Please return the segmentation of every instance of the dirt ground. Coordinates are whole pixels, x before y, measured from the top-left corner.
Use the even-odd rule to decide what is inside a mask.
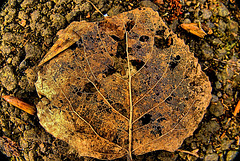
[[[165,151],[159,151],[153,152],[140,156],[134,156],[134,160],[149,160],[176,161],[189,160],[193,161],[197,160],[214,161],[230,161],[239,156],[240,134],[240,117],[233,115],[237,103],[240,99],[240,52],[239,48],[240,37],[239,30],[240,14],[239,7],[234,0],[191,0],[187,1],[171,0],[135,1],[129,0],[125,1],[117,0],[92,0],[91,2],[104,14],[110,16],[140,7],[150,7],[161,15],[166,23],[178,36],[184,40],[198,59],[204,72],[208,75],[212,86],[212,100],[202,121],[193,136],[186,139],[179,150],[173,153]],[[104,19],[90,3],[84,0],[8,0],[5,5],[1,8],[0,17],[0,44],[0,95],[11,95],[19,98],[33,105],[37,104],[39,100],[34,84],[37,79],[37,73],[36,66],[54,43],[56,40],[56,34],[60,29],[64,29],[73,21],[78,21],[82,20],[91,21],[98,21]],[[37,116],[32,116],[1,99],[0,102],[0,147],[1,153],[0,157],[4,157],[8,160],[21,160],[25,161],[44,160],[97,160],[92,158],[78,156],[75,152],[71,150],[68,144],[54,137],[45,131],[39,123]],[[199,23],[199,21],[208,32],[204,38],[199,37],[188,32],[179,26],[184,23]],[[126,160],[126,158],[118,159],[119,160]]]

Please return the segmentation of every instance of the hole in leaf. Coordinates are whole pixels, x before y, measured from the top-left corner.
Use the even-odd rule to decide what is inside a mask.
[[[149,39],[149,37],[144,35],[145,36],[141,36],[139,40],[142,42],[147,42]]]
[[[181,57],[178,55],[175,57],[173,59],[171,55],[171,60],[169,64],[169,68],[172,70],[174,70],[177,65],[179,64]]]
[[[115,41],[119,41],[122,40],[118,37],[114,35],[110,35],[110,37],[112,37]]]
[[[104,71],[105,76],[108,77],[110,75],[111,75],[116,72],[116,69],[112,66],[108,66],[108,67],[107,71]]]
[[[132,60],[131,62],[133,66],[135,66],[138,71],[145,63],[141,60]]]
[[[170,104],[170,102],[172,99],[171,95],[170,97],[169,97],[164,101],[169,104]]]
[[[166,39],[163,38],[165,37],[154,37],[154,44],[157,48],[162,49],[170,47],[173,43],[173,41],[171,37],[169,37]]]
[[[132,29],[135,24],[135,22],[133,21],[128,21],[126,25],[126,30],[129,31]]]
[[[142,121],[142,125],[144,125],[148,124],[151,120],[152,115],[148,114],[145,114],[140,120]]]

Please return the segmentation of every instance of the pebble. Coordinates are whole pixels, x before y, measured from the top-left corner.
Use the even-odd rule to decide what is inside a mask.
[[[64,27],[66,23],[66,21],[65,17],[58,13],[50,15],[50,18],[52,22],[52,26],[58,30]]]
[[[218,29],[222,31],[223,33],[226,29],[227,25],[223,20],[220,20],[218,24]]]
[[[185,20],[184,18],[183,24],[187,24],[191,23],[191,20],[187,18]]]
[[[12,22],[14,20],[16,13],[16,9],[9,8],[11,9],[8,10],[8,14],[4,17],[5,19],[4,24],[6,24]]]
[[[208,154],[204,157],[204,161],[218,161],[218,154],[214,153],[210,154]]]
[[[38,21],[40,17],[40,13],[39,10],[37,10],[32,13],[31,14],[31,18],[34,23]]]
[[[218,117],[224,114],[224,107],[220,101],[219,100],[216,102],[211,102],[210,108],[209,109],[210,113],[214,115],[216,117]]]
[[[3,46],[1,46],[1,50],[4,56],[6,56],[10,54],[11,52],[11,47],[7,45],[3,44]]]
[[[227,150],[230,148],[230,147],[232,143],[234,143],[235,140],[231,140],[225,139],[226,140],[222,140],[221,143],[221,150],[224,150],[222,151]]]
[[[203,9],[202,12],[202,18],[206,20],[210,18],[212,16],[212,12],[211,11],[207,9]]]
[[[227,28],[229,31],[237,34],[238,32],[239,26],[237,22],[232,20],[229,20],[228,25],[227,23]]]
[[[216,89],[221,89],[222,87],[222,85],[220,81],[216,81],[215,84]]]
[[[228,16],[230,13],[227,8],[223,3],[220,3],[218,8],[218,12],[219,16],[224,17]]]
[[[239,155],[239,151],[228,151],[226,158],[226,161],[237,161],[237,156]]]
[[[223,42],[218,38],[214,38],[212,42],[214,46],[215,45],[223,45]]]
[[[223,59],[227,53],[226,49],[222,48],[223,49],[217,49],[217,51],[216,51],[218,59]]]
[[[150,1],[141,1],[139,4],[140,6],[145,7],[149,7],[156,11],[157,11],[159,7],[157,5]]]
[[[23,11],[19,11],[18,16],[19,19],[24,20],[29,18],[27,14]]]
[[[202,53],[204,58],[207,59],[211,59],[213,56],[213,50],[211,49],[209,44],[205,42],[202,46]]]
[[[24,0],[21,4],[22,9],[23,8],[32,7],[33,3],[34,5],[34,0]]]
[[[12,69],[8,66],[3,67],[0,71],[0,80],[2,84],[8,91],[12,91],[17,85],[17,81]]]

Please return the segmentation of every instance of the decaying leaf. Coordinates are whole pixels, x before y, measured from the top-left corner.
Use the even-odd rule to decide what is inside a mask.
[[[41,68],[38,74],[38,80],[35,85],[38,93],[42,98],[37,106],[40,122],[45,129],[54,136],[67,142],[82,156],[88,156],[96,158],[109,160],[126,156],[130,159],[132,155],[138,155],[157,150],[174,151],[179,148],[185,138],[191,136],[202,119],[211,98],[211,87],[207,76],[203,73],[197,60],[183,41],[171,32],[156,12],[149,8],[142,8],[123,13],[113,17],[106,17],[104,21],[98,22],[73,22],[64,30],[60,32],[58,40],[40,64]]]
[[[192,23],[188,24],[181,24],[180,26],[185,30],[201,38],[205,38],[203,37],[207,35],[207,34],[211,34],[213,33],[211,29],[205,25],[198,23]]]
[[[12,105],[32,115],[36,114],[36,107],[33,106],[13,96],[7,95],[1,97],[3,98]]]

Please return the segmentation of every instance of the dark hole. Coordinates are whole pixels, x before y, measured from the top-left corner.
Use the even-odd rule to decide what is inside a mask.
[[[189,83],[191,87],[192,86],[196,86],[196,82],[194,81]]]
[[[142,121],[142,125],[144,125],[148,124],[151,120],[152,115],[148,114],[145,114],[140,120]]]
[[[110,35],[110,37],[112,37],[115,41],[119,41],[122,40],[118,37],[114,35]]]
[[[149,37],[144,35],[145,36],[141,36],[139,40],[142,42],[147,42],[149,39]]]
[[[135,24],[135,22],[133,21],[128,21],[126,25],[126,30],[129,31],[132,29]]]
[[[59,100],[61,104],[62,102],[63,104],[63,100]]]
[[[69,49],[74,50],[80,46],[76,43],[72,44],[69,48]]]
[[[117,50],[116,57],[119,58],[121,57],[122,59],[126,59],[126,40],[124,37],[124,39],[118,42]]]
[[[115,136],[113,140],[111,141],[116,144],[118,143],[118,139],[119,139],[118,135],[113,135]]]
[[[137,49],[140,49],[142,47],[139,45],[137,45]]]
[[[70,65],[68,65],[68,69],[69,68],[73,70],[75,68]]]
[[[169,97],[164,101],[169,104],[170,104],[170,102],[172,99],[171,95],[170,97]]]
[[[159,123],[163,121],[164,120],[166,120],[166,118],[160,118],[156,121]]]
[[[52,104],[52,108],[58,109],[58,107],[53,105]]]
[[[131,62],[133,66],[135,66],[138,71],[145,63],[141,60],[132,60]]]
[[[173,59],[171,55],[171,60],[169,64],[170,69],[173,70],[174,70],[175,67],[179,64],[181,57],[178,55],[175,57]]]
[[[166,39],[163,38],[165,37],[154,37],[154,44],[157,48],[162,49],[170,47],[173,43],[173,41],[171,37]]]
[[[107,71],[104,71],[104,73],[106,76],[106,77],[115,73],[116,71],[116,69],[112,66],[108,66],[108,67]]]
[[[97,91],[93,84],[90,82],[88,83],[86,83],[84,87],[83,92],[90,93],[95,93]],[[97,89],[100,85],[98,82],[94,82],[97,87]]]
[[[78,96],[82,96],[82,94],[79,90],[77,93]]]

